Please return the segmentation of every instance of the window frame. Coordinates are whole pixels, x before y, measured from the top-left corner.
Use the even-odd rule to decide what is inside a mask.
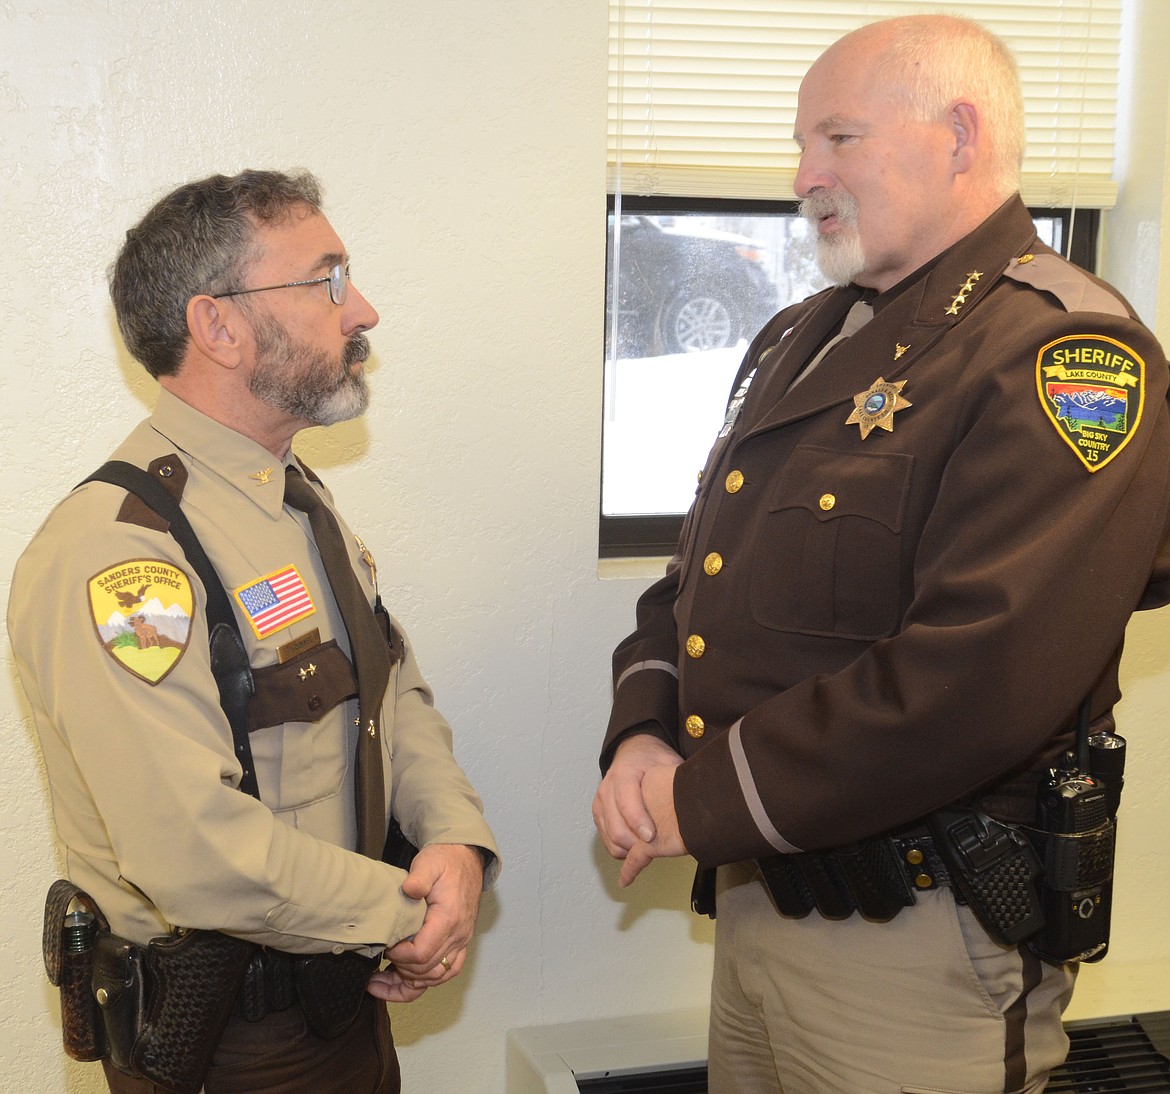
[[[603,559],[626,558],[670,557],[675,553],[686,514],[606,515],[602,510],[602,470],[599,466],[598,491],[598,527],[599,557]],[[799,204],[791,200],[694,198],[682,198],[662,195],[642,196],[622,194],[621,214],[657,215],[716,214],[735,216],[794,214]],[[1070,261],[1091,273],[1095,273],[1101,210],[1029,206],[1032,216],[1054,217],[1061,221],[1063,250]],[[606,206],[606,225],[616,209],[615,195],[608,194]],[[608,315],[603,315],[603,365],[608,347]],[[607,286],[611,273],[611,257],[607,243],[606,262]],[[602,443],[604,447],[605,411],[603,399],[602,416]],[[780,304],[784,308],[795,301]]]

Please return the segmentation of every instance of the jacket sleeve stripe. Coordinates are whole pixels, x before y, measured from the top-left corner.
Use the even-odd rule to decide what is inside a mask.
[[[742,718],[731,727],[728,733],[728,741],[731,757],[738,777],[740,789],[747,807],[762,836],[779,852],[787,854],[798,853],[801,849],[786,841],[773,826],[767,814],[755,784],[741,739],[741,730]]]
[[[615,685],[615,691],[620,688],[623,682],[634,673],[645,670],[657,670],[666,671],[678,679],[678,670],[676,666],[668,662],[659,660],[646,660],[632,664],[621,673]]]

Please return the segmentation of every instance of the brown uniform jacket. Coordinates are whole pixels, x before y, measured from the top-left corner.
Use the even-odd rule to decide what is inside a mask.
[[[1008,820],[1027,810],[1028,776],[1060,754],[1080,700],[1091,693],[1094,719],[1105,717],[1118,698],[1117,669],[1124,629],[1132,611],[1170,600],[1168,375],[1163,350],[1112,289],[1060,259],[1038,240],[1025,207],[1015,198],[964,239],[877,302],[874,318],[790,390],[790,384],[860,296],[854,287],[826,291],[779,313],[751,344],[735,386],[738,414],[713,446],[675,558],[638,603],[637,628],[614,653],[615,698],[601,763],[606,767],[619,740],[634,729],[658,733],[686,758],[676,775],[675,800],[683,842],[703,867],[772,853],[828,848],[909,824],[946,804],[977,797]],[[903,384],[895,413],[855,420],[883,402],[878,380]]]

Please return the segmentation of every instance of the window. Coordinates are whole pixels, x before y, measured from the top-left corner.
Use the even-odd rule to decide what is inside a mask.
[[[715,201],[625,197],[621,206],[619,231],[613,196],[608,209],[607,275],[608,286],[617,285],[618,307],[614,315],[612,291],[607,294],[600,540],[601,557],[672,554],[697,484],[696,477],[719,430],[732,382],[750,340],[776,311],[823,288],[807,223],[798,215],[796,202]],[[1041,239],[1091,270],[1097,230],[1097,211],[1031,209]]]
[[[1027,108],[1028,152],[1021,189],[1045,241],[1092,270],[1100,208],[1112,206],[1117,192],[1112,173],[1122,0],[1025,0],[988,4],[975,13],[957,0],[821,0],[811,5],[745,5],[737,0],[610,0],[609,182],[600,553],[603,557],[672,554],[701,467],[721,423],[731,382],[751,338],[774,312],[824,286],[795,203],[772,199],[792,192],[797,153],[791,140],[797,86],[808,66],[832,41],[864,22],[890,15],[945,10],[974,16],[1009,42],[1020,64]]]

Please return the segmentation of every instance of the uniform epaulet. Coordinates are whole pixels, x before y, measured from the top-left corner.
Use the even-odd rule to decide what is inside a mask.
[[[1055,253],[1024,254],[1011,260],[1004,272],[1004,276],[1052,295],[1068,313],[1093,312],[1128,318],[1129,312],[1124,301],[1094,280],[1085,272]]]
[[[177,502],[181,502],[188,476],[188,472],[177,454],[172,453],[153,460],[146,469],[148,473],[164,486]],[[170,523],[135,493],[129,491],[116,517],[118,522],[132,524],[165,533],[170,530]]]

